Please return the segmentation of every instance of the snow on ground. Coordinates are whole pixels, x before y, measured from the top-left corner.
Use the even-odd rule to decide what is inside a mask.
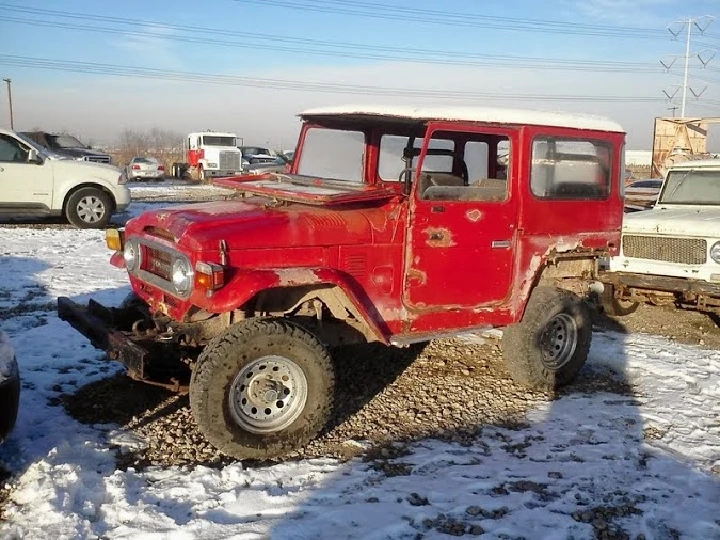
[[[620,526],[633,537],[720,539],[720,476],[711,470],[720,468],[720,353],[637,334],[596,333],[589,368],[609,366],[635,385],[635,395],[573,394],[537,408],[528,415],[528,427],[511,430],[480,425],[477,443],[469,447],[429,440],[410,445],[411,454],[389,458],[387,469],[357,460],[341,463],[325,458],[250,468],[239,462],[222,468],[151,468],[141,472],[116,470],[112,444],[129,447],[143,443],[115,426],[85,426],[70,418],[52,398],[119,370],[54,314],[52,302],[60,295],[117,305],[128,291],[124,273],[110,266],[102,232],[65,229],[0,228],[0,329],[8,333],[15,347],[23,384],[20,413],[15,431],[0,449],[0,460],[15,473],[13,494],[0,527],[0,538],[214,539],[407,538],[443,538],[438,529],[461,521],[474,534],[484,531],[484,538],[589,538],[593,535],[592,511],[599,506],[621,508],[610,523],[595,523],[595,527]]]

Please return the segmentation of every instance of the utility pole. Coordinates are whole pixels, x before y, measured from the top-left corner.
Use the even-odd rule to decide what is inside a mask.
[[[13,106],[12,101],[11,78],[4,78],[3,81],[5,81],[7,86],[8,99],[9,103],[10,122],[10,126],[11,130],[14,130]]]
[[[702,36],[714,19],[714,16],[705,15],[700,17],[690,18],[674,22],[667,28],[676,40],[686,29],[685,52],[682,56],[684,59],[684,71],[683,75],[681,110],[680,116],[684,118],[686,115],[686,109],[688,90],[697,98],[704,92],[704,89],[698,93],[692,89],[689,82],[690,66],[690,62],[693,57],[697,57],[705,68],[715,55],[717,51],[708,51],[713,53],[704,57],[702,52],[691,53],[691,45],[693,26],[697,29]],[[669,71],[672,66],[675,62],[674,58],[670,63],[660,61],[664,68]],[[675,93],[671,96],[666,92],[663,93],[671,100]]]

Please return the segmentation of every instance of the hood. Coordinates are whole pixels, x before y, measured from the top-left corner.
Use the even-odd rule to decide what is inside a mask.
[[[52,164],[54,171],[69,174],[81,175],[84,177],[98,177],[106,180],[112,183],[116,183],[121,172],[120,169],[113,165],[88,161],[64,160],[53,159]]]
[[[654,234],[690,237],[720,237],[720,207],[679,206],[675,208],[666,206],[656,207],[652,209],[624,215],[623,228],[623,234]]]
[[[296,204],[274,207],[266,206],[268,199],[253,197],[254,203],[239,201],[223,201],[175,206],[169,208],[146,212],[126,225],[126,235],[157,229],[156,234],[168,236],[162,231],[168,231],[177,243],[191,250],[211,251],[218,250],[219,240],[225,240],[229,250],[330,246],[371,243],[373,236],[373,223],[381,219],[385,222],[386,211],[379,209],[338,208],[333,209]]]
[[[62,155],[66,155],[74,158],[78,158],[90,156],[103,157],[103,158],[108,157],[108,154],[94,150],[78,147],[76,148],[57,148],[52,151]]]

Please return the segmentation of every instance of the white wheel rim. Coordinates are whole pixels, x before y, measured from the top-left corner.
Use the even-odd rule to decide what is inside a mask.
[[[233,381],[228,391],[228,403],[231,416],[238,426],[251,433],[266,434],[281,431],[293,423],[304,409],[307,399],[307,380],[301,368],[290,359],[275,355],[268,355],[252,361],[242,368]]]
[[[106,210],[104,203],[99,197],[93,195],[89,195],[82,198],[77,204],[76,213],[81,220],[86,223],[95,223],[100,221],[104,217]]]

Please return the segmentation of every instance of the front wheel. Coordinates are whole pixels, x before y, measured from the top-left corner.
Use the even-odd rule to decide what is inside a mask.
[[[552,391],[572,381],[585,363],[589,353],[592,334],[592,325],[590,313],[586,304],[572,292],[551,287],[537,287],[530,296],[522,321],[507,328],[504,332],[502,340],[502,351],[505,364],[513,379],[534,389],[545,391]]]
[[[68,221],[73,225],[79,228],[101,228],[107,225],[111,217],[112,202],[109,195],[97,188],[88,187],[80,189],[72,194],[68,199],[65,210],[65,214]]]
[[[190,403],[196,423],[209,442],[224,453],[238,459],[267,459],[281,456],[305,445],[324,427],[330,417],[334,394],[334,373],[329,353],[311,333],[291,322],[279,319],[248,320],[233,326],[211,341],[200,356],[191,377],[190,388]]]

